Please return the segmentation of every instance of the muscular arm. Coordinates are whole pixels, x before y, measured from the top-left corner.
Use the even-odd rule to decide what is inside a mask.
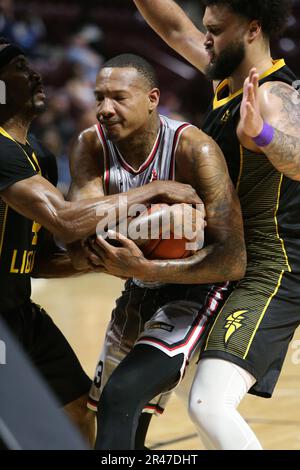
[[[52,233],[59,239],[67,243],[83,239],[95,233],[97,224],[105,216],[112,211],[116,210],[118,216],[119,196],[95,197],[82,200],[76,200],[73,202],[65,201],[59,190],[55,188],[52,184],[40,175],[34,175],[34,176],[24,179],[13,184],[1,192],[1,198],[12,208],[25,217],[38,223]],[[173,197],[178,199],[178,190],[175,185],[171,188],[167,185],[162,185],[161,182],[153,182],[142,189],[140,188],[131,191],[128,195],[128,204],[153,202],[160,199],[169,202]],[[183,190],[183,198],[194,204],[200,202],[196,192],[191,188],[186,186]]]
[[[243,98],[241,106],[241,119],[237,131],[238,136],[242,144],[247,148],[256,152],[263,152],[278,171],[293,180],[300,181],[300,97],[298,92],[289,85],[282,82],[267,82],[258,88],[258,76],[256,69],[252,69],[244,85],[244,89]],[[260,134],[263,128],[264,121],[274,127],[274,137],[269,145],[260,148],[256,146],[252,139]]]
[[[246,265],[246,253],[241,210],[238,198],[229,176],[226,163],[221,151],[215,142],[202,132],[194,128],[185,131],[182,137],[177,151],[176,162],[176,174],[180,181],[193,185],[204,202],[206,213],[207,227],[205,231],[206,247],[191,257],[183,260],[149,261],[149,275],[144,269],[145,275],[141,273],[144,280],[156,280],[161,282],[184,283],[200,283],[219,282],[229,280],[238,280],[244,276]]]
[[[196,284],[237,280],[243,277],[246,267],[246,253],[240,204],[229,176],[225,160],[221,151],[215,142],[206,135],[197,129],[193,128],[185,131],[181,138],[176,155],[176,178],[183,182],[193,185],[201,197],[205,205],[207,218],[207,226],[205,234],[207,246],[189,258],[176,260],[146,260],[137,247],[133,255],[129,260],[126,251],[132,249],[131,242],[123,240],[123,248],[118,249],[110,246],[105,240],[98,240],[101,257],[105,271],[120,277],[125,275],[135,277],[143,281],[150,281],[185,284]],[[99,253],[95,245],[93,248]]]
[[[297,91],[290,86],[280,82],[276,82],[261,89],[262,113],[263,119],[274,127],[275,131],[274,137],[270,145],[262,149],[276,169],[288,177],[294,180],[300,181],[300,97]]]
[[[149,24],[166,43],[197,68],[201,71],[204,71],[208,63],[208,57],[204,45],[204,40],[205,36],[193,23],[187,16],[183,10],[172,0],[133,0],[142,15]]]
[[[157,202],[155,201],[171,203],[182,202],[186,199],[197,203],[201,202],[195,190],[189,185],[180,185],[179,183],[163,181],[157,181],[129,191],[120,195],[108,196],[104,196],[103,185],[104,159],[102,146],[97,136],[96,129],[92,127],[83,132],[79,137],[71,152],[70,159],[70,166],[72,181],[69,193],[70,201],[83,202],[90,198],[99,197],[103,204],[109,207],[108,219],[108,223],[117,224],[121,221],[119,207],[120,196],[127,198],[127,208],[135,204],[147,204]],[[80,246],[77,242],[76,244],[68,247],[74,265],[79,268],[86,266],[87,247]],[[127,211],[122,211],[123,217],[127,217]],[[85,256],[82,250],[86,251]]]
[[[76,270],[73,266],[70,258],[67,252],[59,248],[56,244],[52,234],[46,231],[42,245],[38,249],[37,254],[35,258],[34,269],[31,276],[35,278],[63,278],[81,274],[88,272],[87,270],[81,271]]]

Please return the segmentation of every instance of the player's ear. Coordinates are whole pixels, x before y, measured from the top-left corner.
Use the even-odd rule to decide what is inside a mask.
[[[148,94],[149,106],[149,110],[152,111],[158,107],[159,103],[160,96],[160,92],[158,88],[153,88]]]
[[[251,43],[255,40],[262,31],[261,23],[259,21],[255,20],[250,23],[248,31],[248,41]]]

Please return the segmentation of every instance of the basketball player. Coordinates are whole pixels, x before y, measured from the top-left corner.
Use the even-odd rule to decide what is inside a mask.
[[[66,202],[61,194],[52,183],[56,182],[56,168],[52,157],[32,136],[28,135],[28,129],[32,121],[45,107],[45,96],[43,91],[41,77],[31,69],[22,51],[15,45],[0,41],[0,79],[6,84],[6,104],[0,105],[0,179],[0,313],[16,335],[71,417],[83,428],[90,428],[86,423],[86,396],[90,383],[68,343],[49,317],[41,308],[30,301],[30,274],[34,268],[35,257],[41,226],[65,242],[70,242],[93,234],[99,218],[96,213],[103,203],[99,198],[75,203]],[[143,192],[138,189],[131,192],[128,197],[131,202],[149,202],[164,199],[168,202],[188,202],[195,204],[202,202],[190,186],[172,182],[152,182]],[[55,256],[53,260],[36,266],[35,273],[45,276],[74,274],[69,259]],[[109,202],[113,203],[114,199],[109,197]]]
[[[86,130],[80,135],[71,157],[72,188],[70,193],[73,200],[110,194],[118,194],[135,187],[142,186],[154,177],[167,180],[172,179],[192,185],[204,202],[207,218],[206,238],[207,246],[189,258],[171,261],[150,261],[145,259],[137,247],[135,252],[136,264],[135,270],[128,270],[127,259],[122,256],[123,248],[117,249],[101,238],[92,248],[99,254],[101,269],[117,276],[134,278],[127,281],[122,295],[118,300],[106,336],[105,345],[91,394],[91,404],[96,407],[102,389],[99,410],[99,430],[96,443],[97,449],[132,449],[135,445],[135,435],[140,414],[150,400],[160,393],[168,390],[178,383],[193,352],[203,339],[207,326],[221,301],[228,295],[228,281],[242,278],[245,263],[243,233],[239,207],[222,154],[214,141],[201,131],[187,123],[172,120],[158,114],[159,92],[153,68],[143,59],[130,53],[115,57],[105,64],[97,77],[95,90],[98,124]],[[162,410],[153,401],[146,408],[153,411]]]
[[[211,449],[261,449],[261,444],[237,411],[237,407],[247,392],[264,397],[271,397],[280,373],[289,343],[300,320],[300,299],[299,288],[300,276],[299,223],[300,177],[300,124],[299,97],[292,85],[296,78],[283,60],[273,61],[270,51],[270,40],[284,29],[289,13],[289,2],[266,0],[248,1],[204,0],[205,12],[203,22],[207,32],[204,34],[198,30],[173,0],[134,0],[141,13],[167,43],[216,83],[216,93],[202,129],[215,139],[225,154],[231,177],[238,191],[243,211],[248,261],[246,275],[231,295],[212,326],[201,357],[191,393],[190,406],[191,417],[211,443]]]

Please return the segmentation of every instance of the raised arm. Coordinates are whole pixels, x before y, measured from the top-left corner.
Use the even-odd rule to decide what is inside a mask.
[[[282,82],[268,82],[258,88],[258,76],[256,69],[252,69],[249,76],[245,82],[243,100],[241,107],[241,118],[238,130],[239,137],[244,146],[258,152],[263,152],[278,171],[293,180],[300,181],[300,99],[299,92],[291,86]],[[260,147],[254,143],[253,138],[259,136],[263,130],[264,122],[273,127],[269,132],[269,143]]]
[[[237,280],[243,277],[246,267],[246,252],[241,211],[238,197],[229,176],[224,156],[215,142],[205,134],[196,128],[192,128],[185,131],[181,138],[176,155],[176,175],[182,182],[192,184],[202,199],[205,205],[207,226],[205,233],[206,247],[187,259],[161,261],[157,260],[146,260],[138,249],[135,250],[135,255],[130,261],[126,256],[126,250],[130,249],[130,241],[121,240],[125,248],[113,248],[104,240],[99,240],[100,248],[100,255],[108,273],[121,277],[123,275],[132,276],[144,281],[154,281],[185,284],[192,283],[196,284]]]
[[[199,70],[203,72],[208,64],[209,60],[204,45],[205,35],[196,27],[183,10],[179,7],[177,3],[172,0],[134,0],[135,5],[148,23],[165,42]]]

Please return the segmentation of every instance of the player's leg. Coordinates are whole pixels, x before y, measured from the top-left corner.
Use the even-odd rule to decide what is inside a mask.
[[[100,449],[133,449],[139,416],[146,403],[156,395],[169,389],[181,379],[186,365],[204,337],[205,331],[212,315],[211,305],[218,305],[217,301],[211,302],[219,296],[218,300],[221,300],[223,286],[216,289],[201,290],[197,289],[189,289],[189,286],[185,286],[185,291],[180,293],[179,299],[170,301],[160,307],[148,322],[135,347],[121,363],[112,375],[103,391],[100,402],[99,420],[102,420],[95,446]],[[170,299],[178,294],[179,288],[161,290],[161,296],[167,295]],[[185,298],[192,298],[192,290],[195,300],[188,300]]]
[[[152,414],[144,412],[142,412],[139,418],[138,424],[135,436],[135,450],[143,450],[147,449],[145,445],[146,437],[150,425],[151,417],[152,419]]]
[[[149,300],[153,298],[153,292],[148,289],[139,287],[131,281],[125,283],[125,288],[121,296],[116,302],[116,306],[112,314],[112,318],[107,328],[104,343],[94,375],[94,380],[89,393],[88,408],[96,415],[102,391],[108,380],[114,371],[120,363],[132,349],[144,327],[144,322],[140,314],[141,304],[149,303],[148,309],[150,317],[155,304]],[[139,422],[136,434],[136,449],[144,449],[146,436],[151,419],[152,413],[156,413],[158,397],[150,406],[146,413],[142,413]],[[99,420],[99,430],[102,424]],[[158,411],[161,412],[161,406]]]
[[[176,396],[183,404],[186,410],[190,409],[189,408],[189,401],[190,393],[195,376],[199,360],[199,354],[195,354],[190,362],[183,379],[181,383],[177,386],[174,392]],[[195,427],[206,450],[215,450],[215,447],[209,438],[196,423]]]
[[[91,446],[93,446],[95,441],[96,431],[96,422],[95,413],[87,408],[88,396],[88,392],[77,399],[71,402],[64,406],[64,410],[74,424],[79,428],[81,432],[87,439]]]
[[[240,449],[245,448],[260,448],[260,444],[248,425],[238,413],[236,408],[247,392],[267,398],[271,397],[282,367],[288,346],[300,319],[299,311],[300,299],[295,288],[299,279],[294,274],[280,271],[270,270],[266,268],[258,273],[253,272],[243,279],[231,295],[218,315],[209,333],[201,358],[191,394],[191,413],[192,417],[218,448]],[[226,436],[224,432],[225,427],[219,423],[223,422],[226,416],[229,421],[226,427]],[[289,291],[294,293],[291,302]],[[209,362],[208,358],[213,358],[214,362]],[[208,414],[212,419],[207,420]]]
[[[173,386],[179,378],[181,369],[184,359],[183,354],[170,357],[156,348],[146,345],[137,345],[125,358],[113,373],[103,390],[100,400],[98,417],[99,425],[96,442],[96,449],[135,449],[136,432],[140,416],[145,405],[155,396]]]
[[[61,405],[66,408],[69,415],[74,422],[84,434],[88,441],[94,433],[94,426],[92,420],[90,420],[86,410],[86,404],[87,394],[91,384],[90,380],[83,370],[74,352],[66,339],[47,314],[43,309],[33,303],[28,303],[19,315],[19,325],[21,325],[22,333],[19,326],[17,334],[29,356],[48,384],[58,399]]]
[[[190,400],[190,416],[198,429],[201,436],[206,435],[208,441],[215,449],[232,450],[256,450],[261,449],[261,445],[250,427],[238,412],[237,408],[243,398],[256,380],[249,372],[229,362],[219,359],[208,358],[200,360],[197,371],[191,391]]]

